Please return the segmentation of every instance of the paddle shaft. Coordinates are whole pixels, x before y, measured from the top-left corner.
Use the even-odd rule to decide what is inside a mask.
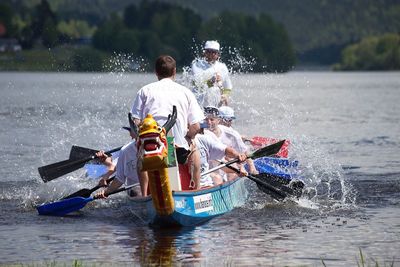
[[[94,200],[101,198],[100,196],[96,196],[87,198],[81,197],[77,197],[66,199],[51,203],[41,205],[41,206],[36,207],[40,215],[53,215],[62,216],[72,212],[78,211],[82,208],[88,203]],[[136,185],[127,186],[127,187],[120,188],[110,193],[105,195],[108,196],[124,191],[128,190]]]
[[[277,153],[280,149],[285,141],[286,140],[283,140],[268,146],[266,146],[255,151],[251,154],[247,156],[247,160],[249,158],[253,159],[263,157],[269,156]],[[234,159],[215,167],[201,174],[201,176],[203,176],[230,165],[239,162],[239,159]]]
[[[107,185],[98,185],[90,189],[85,189],[85,188],[78,191],[63,198],[61,199],[67,199],[75,197],[90,197],[91,193],[92,193],[102,187],[104,187]],[[106,180],[106,182],[107,184],[114,180],[115,176],[112,177]]]
[[[276,188],[256,177],[250,174],[248,174],[247,177],[251,180],[264,187],[273,193],[273,196],[277,196],[279,197],[274,197],[278,200],[282,200],[287,197],[287,194]],[[225,166],[239,174],[240,172],[240,170],[232,166],[228,165],[229,166]]]
[[[131,184],[133,185],[123,187],[118,189],[114,191],[109,193],[105,193],[106,198],[107,197],[114,194],[124,191],[128,190],[137,185],[138,184]],[[98,199],[100,197],[94,197],[94,199]]]

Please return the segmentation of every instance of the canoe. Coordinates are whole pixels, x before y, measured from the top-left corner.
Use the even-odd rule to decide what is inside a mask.
[[[172,191],[174,206],[173,212],[168,215],[159,215],[154,206],[152,196],[141,198],[127,198],[128,205],[133,214],[140,217],[143,221],[151,225],[163,227],[168,226],[194,226],[203,224],[216,217],[229,212],[236,208],[244,205],[248,197],[248,192],[245,186],[245,179],[241,178],[237,178],[220,185],[199,190],[181,191]]]

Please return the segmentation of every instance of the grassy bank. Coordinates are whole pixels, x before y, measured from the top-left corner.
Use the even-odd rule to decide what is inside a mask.
[[[0,71],[47,71],[51,72],[64,71],[102,71],[103,69],[104,63],[110,59],[109,55],[90,48],[82,46],[78,47],[70,46],[61,46],[51,49],[43,49],[45,48],[38,49],[24,50],[16,52],[10,52],[0,53]]]

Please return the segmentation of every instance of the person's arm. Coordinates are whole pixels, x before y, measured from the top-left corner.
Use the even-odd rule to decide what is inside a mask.
[[[225,155],[230,158],[234,158],[239,159],[239,163],[237,165],[240,171],[238,175],[242,177],[248,175],[247,171],[246,171],[241,163],[247,160],[247,155],[244,153],[240,153],[231,147],[228,146],[225,151]]]
[[[228,146],[225,151],[225,155],[230,158],[240,159],[239,160],[240,163],[245,161],[247,159],[247,155],[244,153],[239,153],[234,149],[233,148]]]
[[[198,149],[194,148],[193,147],[193,152],[191,156],[193,172],[192,173],[193,178],[195,183],[195,188],[193,189],[200,189],[200,179],[201,171],[200,164],[201,166],[200,159],[200,154]]]
[[[104,190],[97,193],[95,197],[98,198],[104,198],[108,197],[106,195],[112,192],[113,192],[119,188],[123,183],[118,180],[119,179],[114,179],[108,187]]]
[[[196,134],[200,132],[200,123],[196,123],[189,125],[187,135],[186,135],[189,139],[193,140],[196,135]]]
[[[229,71],[225,65],[223,68],[222,82],[221,91],[221,99],[220,103],[221,105],[225,105],[227,106],[229,101],[228,101],[233,87],[232,84],[230,77]]]
[[[98,185],[103,186],[107,186],[107,180],[115,171],[116,170],[115,165],[112,161],[112,157],[105,154],[104,151],[98,151],[96,154],[96,155],[101,162],[107,167],[107,172],[103,175],[102,176],[98,183]]]

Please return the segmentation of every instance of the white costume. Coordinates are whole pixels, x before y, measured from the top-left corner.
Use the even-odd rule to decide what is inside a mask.
[[[137,154],[136,141],[134,140],[124,146],[120,151],[116,168],[116,179],[122,183],[128,185],[136,184],[139,183],[138,175],[137,170]]]
[[[204,59],[197,59],[192,62],[191,70],[192,82],[194,86],[193,91],[200,105],[205,106],[213,106],[217,107],[219,105],[221,98],[221,93],[225,91],[232,91],[232,83],[229,76],[229,72],[227,67],[224,63],[217,61],[212,64],[208,62]],[[221,78],[221,82],[216,82],[216,77],[218,74]]]
[[[192,92],[187,88],[175,82],[169,78],[165,78],[163,79],[149,84],[141,88],[138,92],[132,106],[131,112],[133,117],[142,120],[146,117],[147,114],[151,114],[161,127],[166,122],[168,115],[172,113],[173,105],[177,106],[177,119],[175,124],[172,129],[172,133],[175,139],[175,145],[189,149],[188,143],[185,138],[188,130],[188,125],[198,123],[204,119],[204,115]]]
[[[197,134],[195,138],[195,142],[196,146],[200,153],[201,168],[200,172],[203,173],[209,169],[209,160],[216,160],[220,159],[224,157],[227,146],[222,143],[216,138],[209,135]],[[201,187],[209,186],[213,186],[213,180],[209,174],[201,177],[200,184]]]
[[[206,130],[208,131],[204,131],[205,135],[208,135],[218,139],[221,142],[227,146],[229,146],[236,150],[237,152],[241,153],[245,153],[248,149],[247,147],[242,140],[240,134],[235,130],[231,128],[222,125],[218,125],[218,126],[221,131],[221,133],[219,137],[215,135],[212,131]],[[218,172],[222,177],[223,181],[227,181],[227,176],[225,172],[226,171],[220,170]],[[210,163],[209,161],[210,167],[214,167],[220,164],[219,163],[218,161],[211,161]],[[222,157],[218,159],[221,160],[226,160],[224,159],[226,158]]]
[[[244,143],[242,139],[240,134],[237,131],[230,127],[227,127],[223,125],[218,125],[219,128],[221,132],[220,137],[216,137],[224,144],[231,147],[240,153],[245,153],[248,149],[246,145]],[[216,136],[215,134],[210,131],[205,131],[205,133]]]

